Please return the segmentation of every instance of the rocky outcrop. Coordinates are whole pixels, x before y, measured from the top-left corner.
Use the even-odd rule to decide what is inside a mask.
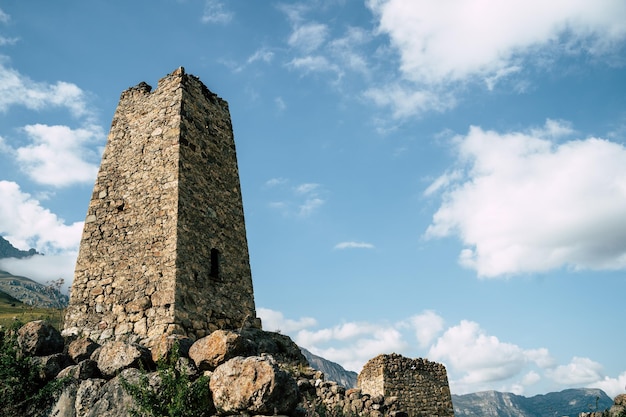
[[[298,346],[286,336],[257,329],[221,330],[194,342],[188,339],[166,338],[158,344],[159,353],[151,352],[148,348],[129,341],[108,341],[101,345],[87,339],[72,339],[48,352],[37,347],[59,338],[59,332],[44,322],[28,323],[18,331],[21,336],[20,355],[32,356],[32,361],[40,366],[41,378],[48,380],[65,378],[67,383],[48,409],[31,410],[24,417],[110,417],[127,415],[128,411],[137,407],[136,399],[128,393],[128,384],[146,384],[157,392],[164,389],[167,375],[183,376],[182,381],[204,392],[209,404],[202,412],[207,416],[253,415],[258,416],[329,417],[343,415],[366,417],[407,417],[407,411],[399,397],[365,393],[360,389],[348,389],[334,382],[325,380],[324,373],[309,367]],[[161,364],[170,363],[169,374],[163,374],[163,367],[156,371],[153,359],[158,356]]]

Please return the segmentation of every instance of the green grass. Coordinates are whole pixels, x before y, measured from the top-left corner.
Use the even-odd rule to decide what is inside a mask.
[[[33,307],[23,303],[0,290],[0,325],[4,328],[10,327],[16,320],[24,323],[35,320],[46,320],[58,329],[62,328],[62,318],[64,314],[64,309],[42,308]]]

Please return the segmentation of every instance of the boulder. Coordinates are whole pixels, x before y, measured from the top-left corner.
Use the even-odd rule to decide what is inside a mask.
[[[189,350],[189,356],[201,372],[207,370],[211,371],[221,364],[234,357],[244,355],[247,349],[245,339],[238,333],[234,331],[220,330],[216,330],[209,335],[196,341]]]
[[[150,351],[148,349],[137,344],[120,341],[111,341],[102,345],[98,355],[92,355],[93,359],[97,360],[97,367],[105,378],[113,377],[123,370],[129,368],[138,368],[142,367],[146,369],[153,367]]]
[[[64,369],[58,373],[57,378],[70,377],[79,380],[83,380],[91,378],[97,378],[101,375],[97,366],[97,362],[87,359],[80,362],[79,364],[70,366]]]
[[[264,353],[269,354],[278,362],[282,364],[288,364],[294,366],[309,366],[308,362],[297,345],[290,337],[274,332],[270,332],[254,328],[245,328],[240,331],[241,336],[245,338],[248,346],[248,355],[253,356],[257,356]]]
[[[81,384],[77,393],[76,408],[82,411],[75,417],[116,417],[129,415],[129,411],[135,407],[135,403],[133,397],[122,387],[121,378],[124,378],[129,381],[133,381],[139,379],[140,371],[136,369],[126,369],[117,376],[99,387],[85,384]]]
[[[280,369],[274,359],[270,356],[257,357],[236,357],[217,367],[213,373],[209,384],[213,397],[214,405],[219,415],[226,415],[243,413],[267,415],[284,414],[291,414],[295,409],[299,398],[297,385],[294,379],[286,372]]]
[[[64,340],[59,331],[45,321],[39,320],[27,323],[18,330],[17,342],[21,353],[26,356],[45,356],[63,352],[64,346]]]
[[[33,365],[39,368],[39,377],[41,380],[48,381],[54,379],[61,371],[72,363],[70,358],[67,354],[59,353],[50,355],[33,357],[32,361]]]
[[[99,346],[98,344],[90,339],[86,338],[79,338],[71,342],[68,347],[68,353],[69,355],[75,363],[79,363],[85,360],[90,358],[93,353]]]
[[[167,360],[172,353],[175,347],[177,347],[179,357],[189,357],[189,350],[193,343],[192,339],[179,335],[162,335],[159,337],[155,338],[150,345],[153,362],[157,362],[160,360]]]

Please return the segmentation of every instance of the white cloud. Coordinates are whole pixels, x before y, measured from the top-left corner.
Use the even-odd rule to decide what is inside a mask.
[[[75,222],[69,225],[45,208],[28,194],[21,191],[19,185],[13,182],[5,181],[0,181],[0,224],[0,233],[15,246],[21,249],[35,248],[39,251],[48,255],[71,253],[77,251],[84,222]]]
[[[274,102],[278,110],[282,112],[283,111],[288,107],[282,97],[276,97],[274,100]]]
[[[312,197],[306,199],[303,203],[298,206],[298,216],[303,217],[308,217],[318,209],[325,203],[325,200],[317,197]]]
[[[22,75],[17,71],[7,67],[0,61],[0,111],[7,111],[9,107],[16,105],[20,105],[33,110],[40,110],[46,107],[60,107],[68,109],[74,117],[92,117],[92,112],[87,105],[87,98],[85,93],[78,87],[74,84],[61,81],[51,84],[32,81],[27,77]]]
[[[6,23],[10,20],[10,16],[7,13],[0,9],[0,23]]]
[[[45,285],[49,281],[56,280],[60,278],[64,278],[64,284],[62,288],[62,292],[67,293],[69,286],[73,280],[74,271],[77,255],[77,251],[69,251],[63,253],[47,255],[37,255],[27,258],[15,259],[17,258],[10,258],[0,259],[0,269],[8,271],[14,275],[23,276],[27,277]]]
[[[204,23],[216,23],[225,24],[230,22],[234,16],[232,12],[228,11],[225,7],[223,2],[218,0],[205,0],[203,14],[200,20]]]
[[[463,320],[458,325],[448,328],[445,332],[430,349],[428,356],[432,359],[443,362],[448,366],[449,373],[462,376],[450,381],[452,390],[456,393],[474,392],[485,389],[493,389],[495,383],[519,378],[530,364],[550,364],[554,362],[547,349],[536,349],[526,350],[514,344],[500,341],[497,337],[489,335],[475,322]],[[523,392],[523,381],[530,381],[524,377],[516,386],[517,392]],[[531,378],[531,382],[535,383],[536,378]]]
[[[430,346],[431,344],[444,328],[444,319],[433,311],[431,310],[427,310],[420,314],[410,317],[408,321],[413,328],[420,347],[424,348]]]
[[[372,249],[376,247],[373,244],[365,242],[347,241],[345,242],[341,242],[335,245],[333,249],[340,249],[338,250],[347,249],[359,248],[364,249]]]
[[[326,25],[315,22],[296,25],[288,40],[288,44],[293,47],[297,48],[305,53],[310,53],[316,50],[325,42],[328,35],[328,28]]]
[[[396,119],[401,119],[428,111],[433,111],[442,112],[453,108],[456,104],[456,100],[452,95],[447,92],[443,91],[438,92],[432,89],[421,88],[411,85],[395,83],[381,87],[372,87],[364,92],[364,97],[372,101],[379,106],[384,107],[391,107],[393,111],[393,117]]]
[[[379,324],[350,322],[316,331],[301,330],[294,336],[297,344],[306,348],[315,354],[340,364],[346,369],[358,372],[367,361],[380,354],[405,350],[408,346],[399,330],[391,326]],[[340,348],[336,347],[341,344]]]
[[[334,72],[341,75],[341,71],[338,66],[332,63],[325,57],[320,55],[315,56],[308,56],[295,58],[290,61],[287,65],[291,68],[301,70],[306,73],[313,72]]]
[[[610,397],[614,397],[620,394],[624,394],[624,388],[626,385],[626,372],[623,372],[616,378],[605,377],[602,379],[589,384],[587,385],[591,387],[596,387],[606,392]]]
[[[401,70],[405,77],[418,82],[437,83],[465,80],[472,77],[492,76],[515,65],[520,58],[540,47],[550,47],[557,43],[574,43],[587,52],[599,54],[626,36],[626,4],[615,0],[581,1],[559,0],[550,1],[534,0],[501,2],[497,0],[478,2],[471,0],[459,0],[452,2],[437,2],[425,0],[369,0],[368,5],[379,19],[379,31],[388,35],[393,46],[399,51],[401,59]]]
[[[265,308],[257,308],[257,315],[262,321],[263,329],[270,331],[280,331],[286,333],[296,332],[309,327],[315,326],[318,322],[313,318],[305,317],[295,320],[285,318],[281,312]]]
[[[278,178],[272,178],[268,180],[265,182],[265,186],[269,187],[273,187],[281,185],[287,183],[288,181],[287,179],[280,177],[276,177]]]
[[[99,155],[89,147],[100,141],[104,140],[104,135],[99,126],[91,126],[74,130],[66,126],[51,126],[39,124],[24,126],[24,130],[32,141],[31,145],[19,148],[15,150],[17,161],[22,164],[21,169],[35,181],[42,184],[57,186],[66,186],[77,183],[93,182],[97,173]]]
[[[322,197],[325,192],[319,183],[303,183],[289,188],[289,195],[278,201],[271,202],[270,207],[282,211],[284,215],[305,218],[310,216],[325,204],[326,200]],[[288,183],[288,180],[283,178],[275,178],[266,182],[266,187],[271,188],[277,188]]]
[[[547,68],[544,61],[547,55],[554,59],[558,56],[587,53],[595,57],[618,53],[626,37],[626,3],[614,0],[586,1],[557,0],[548,2],[540,0],[502,2],[497,0],[476,1],[470,0],[443,1],[419,0],[369,0],[367,4],[377,20],[377,32],[387,36],[398,58],[397,68],[397,81],[385,80],[379,86],[370,88],[364,96],[380,106],[391,108],[395,118],[419,115],[431,111],[442,112],[454,107],[468,83],[483,85],[490,91],[507,80],[512,81],[511,87],[514,92],[525,91],[527,81],[523,79],[528,67]]]
[[[437,180],[429,188],[443,188],[442,202],[425,234],[427,238],[457,236],[465,246],[459,258],[462,265],[476,270],[479,276],[488,277],[542,271],[568,266],[577,269],[621,269],[626,267],[626,224],[623,214],[626,210],[626,148],[619,144],[596,138],[569,141],[557,144],[547,139],[572,133],[570,125],[548,120],[546,127],[527,133],[522,132],[500,133],[471,126],[467,135],[455,138],[459,169],[465,169],[463,178],[451,183],[448,178]],[[439,187],[437,181],[446,186]]]
[[[570,363],[566,365],[562,365],[557,367],[553,370],[547,372],[547,375],[558,383],[564,386],[576,386],[587,385],[603,379],[602,365],[588,358],[574,357]]]
[[[252,55],[248,58],[247,63],[249,64],[253,63],[257,61],[262,61],[266,63],[270,63],[272,60],[274,56],[273,52],[263,48],[258,50]]]
[[[319,189],[320,185],[316,183],[304,183],[295,187],[295,192],[299,194],[310,194],[314,192],[318,189]]]

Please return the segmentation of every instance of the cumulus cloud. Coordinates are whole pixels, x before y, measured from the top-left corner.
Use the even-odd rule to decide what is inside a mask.
[[[626,372],[622,372],[617,378],[613,378],[606,376],[599,380],[588,384],[588,386],[595,387],[599,388],[606,392],[609,396],[614,397],[620,394],[624,394],[624,388],[626,385]]]
[[[257,312],[262,319],[264,328],[268,330],[280,330],[291,337],[297,344],[324,358],[338,363],[346,369],[358,372],[367,361],[380,354],[398,353],[408,357],[423,357],[442,363],[446,366],[452,392],[458,394],[487,390],[496,390],[523,395],[529,388],[547,384],[554,389],[564,389],[579,386],[600,388],[612,396],[621,393],[626,382],[626,371],[615,378],[605,376],[600,364],[588,358],[574,357],[569,364],[559,365],[548,349],[543,347],[526,349],[489,334],[476,322],[465,320],[446,328],[444,319],[432,310],[426,310],[395,323],[383,322],[360,322],[350,321],[328,327],[321,327],[315,318],[303,317],[295,320],[287,318],[281,312],[261,307]],[[416,351],[415,338],[420,346]]]
[[[279,331],[287,333],[295,332],[310,327],[314,326],[318,323],[314,318],[304,317],[297,320],[289,319],[285,318],[281,312],[265,308],[257,308],[257,315],[262,321],[263,328],[270,331]]]
[[[16,105],[20,105],[32,110],[40,110],[47,107],[57,107],[66,108],[70,113],[76,117],[91,117],[92,113],[87,104],[87,94],[74,84],[61,81],[51,84],[34,81],[11,68],[6,67],[0,59],[0,111],[5,111],[10,107]]]
[[[520,375],[530,363],[541,365],[552,364],[553,360],[546,349],[538,349],[526,350],[514,344],[500,341],[497,337],[488,334],[475,322],[463,320],[458,325],[448,328],[430,349],[428,356],[432,359],[446,363],[456,376],[460,374],[460,378],[451,381],[454,391],[459,393],[476,391],[488,387],[493,387],[494,383],[511,379]],[[533,377],[533,383],[538,382]]]
[[[477,3],[471,0],[460,0],[453,2],[436,2],[425,0],[410,1],[402,0],[371,0],[367,3],[379,20],[379,31],[388,35],[392,44],[400,52],[402,73],[409,79],[420,82],[437,83],[462,80],[475,76],[484,77],[515,66],[518,59],[539,47],[549,47],[558,42],[574,43],[586,52],[601,53],[614,43],[626,38],[626,4],[610,0],[602,0],[591,2],[560,0],[545,2],[541,0],[502,2],[495,0]]]
[[[97,175],[99,155],[92,150],[93,145],[104,140],[104,135],[100,127],[94,125],[83,128],[73,129],[66,126],[51,126],[40,124],[24,126],[24,130],[32,143],[28,146],[17,148],[15,152],[16,158],[21,165],[21,169],[33,180],[42,184],[60,187],[79,183],[92,183]]]
[[[431,310],[427,310],[420,314],[410,317],[408,321],[411,327],[413,328],[420,347],[424,348],[430,346],[431,344],[444,328],[444,319],[433,311]]]
[[[547,373],[550,377],[558,383],[567,386],[578,386],[588,384],[602,379],[602,365],[588,358],[574,357],[569,364],[559,366]]]
[[[463,176],[446,174],[427,189],[427,193],[441,190],[441,204],[425,234],[426,238],[457,236],[465,246],[459,257],[460,264],[477,271],[480,277],[496,277],[505,275],[543,271],[564,267],[579,269],[622,269],[626,267],[626,225],[623,214],[626,209],[626,148],[622,145],[599,138],[573,140],[556,143],[553,139],[574,132],[568,124],[549,121],[543,129],[535,129],[530,132],[499,133],[472,126],[466,135],[455,137],[454,142],[458,154],[457,169],[463,169]]]
[[[352,322],[348,322],[333,327],[314,331],[302,330],[295,335],[295,340],[297,344],[306,348],[315,354],[341,364],[344,368],[358,372],[368,360],[380,354],[405,350],[408,346],[402,334],[398,329],[391,326],[379,324]],[[341,348],[335,347],[340,343],[342,344]]]
[[[363,249],[372,249],[376,247],[373,244],[365,242],[347,241],[345,242],[341,242],[335,245],[333,249],[340,249],[338,250],[347,249],[352,249],[356,248]]]
[[[399,78],[407,83],[389,82],[382,86],[370,89],[367,95],[379,105],[391,107],[396,119],[429,111],[444,111],[457,103],[454,99],[460,87],[469,83],[483,83],[489,91],[503,81],[519,75],[528,67],[541,65],[539,61],[533,62],[535,57],[585,53],[597,56],[616,52],[626,37],[626,3],[610,0],[591,2],[560,0],[548,2],[540,0],[503,2],[495,0],[480,2],[469,0],[459,0],[452,2],[439,2],[427,0],[370,0],[366,3],[377,19],[377,33],[388,36],[390,44],[399,56]],[[404,90],[384,94],[389,88]]]
[[[216,23],[225,24],[231,21],[233,17],[233,13],[231,11],[227,10],[223,2],[218,0],[205,0],[203,14],[200,20],[204,23]]]
[[[68,224],[49,210],[41,206],[39,202],[26,193],[22,192],[18,184],[7,181],[0,181],[0,194],[2,198],[0,202],[0,233],[15,246],[21,249],[35,248],[40,252],[52,255],[77,251],[84,222],[76,222]]]

